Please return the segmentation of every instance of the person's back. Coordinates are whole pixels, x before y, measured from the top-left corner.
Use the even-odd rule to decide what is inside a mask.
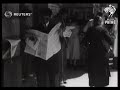
[[[106,47],[104,46],[104,42],[103,42],[104,40],[108,42],[110,44],[112,44],[112,41],[108,34],[107,30],[101,25],[100,17],[96,17],[94,20],[94,26],[88,29],[87,33],[86,34],[87,42],[89,43],[88,48],[88,68],[89,84],[91,86],[105,86],[109,84],[109,74],[110,76],[109,70],[108,59],[106,57]]]
[[[91,54],[90,55],[95,56],[96,55],[96,56],[100,56],[101,54],[99,52],[104,52],[105,53],[105,47],[103,43],[103,40],[104,40],[104,36],[103,36],[102,32],[104,29],[100,27],[94,27],[94,26],[88,29],[88,31],[87,34],[89,35],[87,37],[88,38],[89,47],[88,48],[89,50],[88,51],[90,51]],[[96,52],[96,53],[91,53],[91,51]],[[98,52],[98,51],[100,51]],[[92,54],[93,54],[93,55]]]

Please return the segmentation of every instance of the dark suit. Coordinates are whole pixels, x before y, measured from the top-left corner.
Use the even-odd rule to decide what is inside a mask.
[[[47,61],[40,58],[35,57],[35,59],[33,61],[34,66],[34,70],[36,74],[37,78],[37,83],[38,87],[48,87],[46,86],[54,87],[59,86],[60,83],[59,78],[59,74],[61,71],[61,58],[62,60],[61,56],[62,58],[61,53],[61,49],[59,52],[54,55],[49,59]],[[61,21],[61,18],[58,16],[53,17],[55,18],[50,19],[49,24],[46,28],[45,27],[43,32],[48,33],[49,33],[52,28],[60,21]],[[60,38],[60,41],[61,43],[65,41],[64,40],[61,36]],[[41,30],[40,28],[39,30]]]

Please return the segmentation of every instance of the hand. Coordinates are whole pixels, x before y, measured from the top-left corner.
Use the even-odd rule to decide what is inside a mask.
[[[76,27],[72,26],[66,26],[65,31],[63,33],[63,37],[70,37],[72,33],[72,31],[70,31]]]

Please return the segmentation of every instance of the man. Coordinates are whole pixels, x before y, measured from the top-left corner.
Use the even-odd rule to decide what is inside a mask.
[[[34,60],[35,66],[35,71],[37,78],[37,83],[38,87],[47,87],[49,85],[50,87],[54,87],[59,86],[60,81],[59,80],[59,74],[61,71],[60,67],[61,68],[62,61],[61,63],[62,58],[61,54],[61,50],[59,51],[50,58],[47,61],[40,58],[35,57],[36,60]],[[45,32],[47,33],[59,22],[63,23],[62,22],[61,17],[58,13],[60,9],[59,5],[55,4],[48,4],[48,7],[52,12],[51,16],[47,18],[44,30],[46,30]],[[59,30],[60,39],[61,45],[63,41],[64,42],[62,29]],[[65,35],[69,37],[71,33],[69,34],[67,34]],[[47,75],[47,73],[49,77],[49,81]],[[47,84],[48,83],[50,84]]]

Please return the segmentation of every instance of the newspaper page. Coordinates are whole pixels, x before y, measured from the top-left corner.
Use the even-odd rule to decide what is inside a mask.
[[[61,49],[61,45],[59,39],[59,34],[56,32],[59,30],[61,23],[59,23],[55,25],[49,33],[49,34],[44,33],[37,30],[30,30],[29,32],[35,35],[33,36],[37,38],[37,41],[36,42],[31,40],[28,38],[26,43],[25,52],[35,56],[38,57],[43,58],[41,59],[47,60],[51,57]]]
[[[47,60],[55,54],[60,51],[61,48],[61,44],[59,39],[59,35],[58,31],[60,28],[61,23],[59,23],[56,25],[55,26],[51,31],[48,36],[48,40],[47,49],[46,61]]]

